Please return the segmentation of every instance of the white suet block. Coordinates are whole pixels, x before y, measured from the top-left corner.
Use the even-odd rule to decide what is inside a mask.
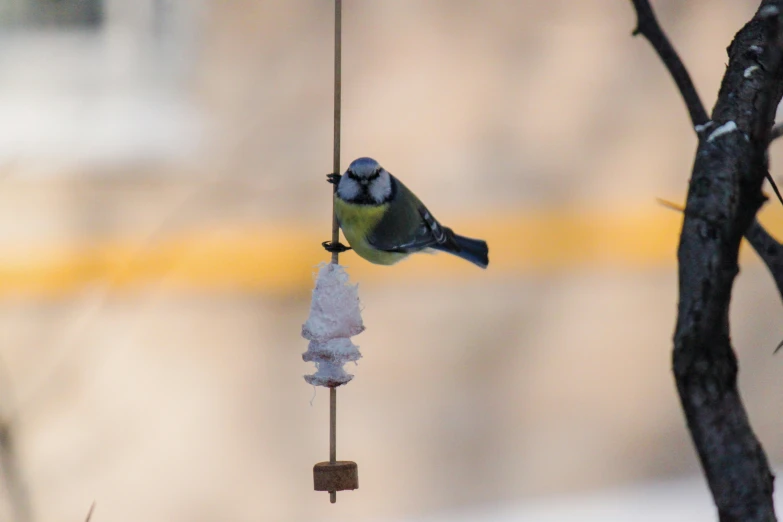
[[[307,352],[302,355],[304,361],[316,363],[316,374],[304,376],[308,384],[331,387],[338,386],[348,382],[354,377],[343,370],[344,363],[357,361],[362,355],[349,338],[364,331],[358,294],[358,285],[350,284],[348,275],[341,265],[321,263],[312,297],[310,314],[302,329],[302,336],[310,341]]]
[[[358,295],[358,285],[350,284],[348,275],[342,266],[329,263],[321,263],[312,297],[310,312],[308,319],[302,328],[302,335],[305,339],[322,341],[339,338],[349,338],[360,333],[364,330]]]

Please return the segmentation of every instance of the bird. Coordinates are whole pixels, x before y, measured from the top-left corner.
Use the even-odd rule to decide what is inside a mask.
[[[487,243],[483,240],[469,238],[455,234],[452,229],[441,225],[416,195],[372,158],[362,157],[352,162],[343,175],[337,173],[327,174],[327,180],[337,186],[334,192],[334,207],[338,223],[351,247],[327,241],[322,244],[328,252],[341,252],[351,249],[369,262],[382,265],[393,265],[413,253],[435,250],[449,253],[464,259],[482,268],[487,268],[489,263]]]

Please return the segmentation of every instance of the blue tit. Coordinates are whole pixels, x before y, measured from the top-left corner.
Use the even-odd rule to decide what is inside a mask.
[[[488,267],[488,247],[485,241],[460,236],[438,222],[419,199],[401,182],[382,167],[373,158],[358,158],[351,163],[344,175],[335,174],[329,175],[329,181],[338,185],[334,194],[334,206],[338,222],[351,247],[358,255],[375,264],[391,265],[413,253],[431,249],[447,252],[467,260],[482,268]],[[325,245],[331,251],[345,249],[342,245]]]

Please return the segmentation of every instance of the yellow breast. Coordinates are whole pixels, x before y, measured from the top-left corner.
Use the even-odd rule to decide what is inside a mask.
[[[367,236],[375,227],[388,209],[389,204],[377,205],[359,205],[346,202],[335,195],[334,199],[336,212],[342,231],[350,245],[357,254],[369,261],[376,264],[389,265],[393,264],[407,256],[407,254],[387,252],[374,249],[367,241]]]

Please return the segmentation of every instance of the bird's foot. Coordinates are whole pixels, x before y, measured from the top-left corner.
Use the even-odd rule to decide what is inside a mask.
[[[352,249],[351,247],[343,245],[339,242],[333,243],[330,241],[324,241],[322,244],[325,250],[331,253],[341,253]]]
[[[327,174],[327,182],[337,185],[340,182],[341,176],[339,173],[329,173],[331,174]]]

